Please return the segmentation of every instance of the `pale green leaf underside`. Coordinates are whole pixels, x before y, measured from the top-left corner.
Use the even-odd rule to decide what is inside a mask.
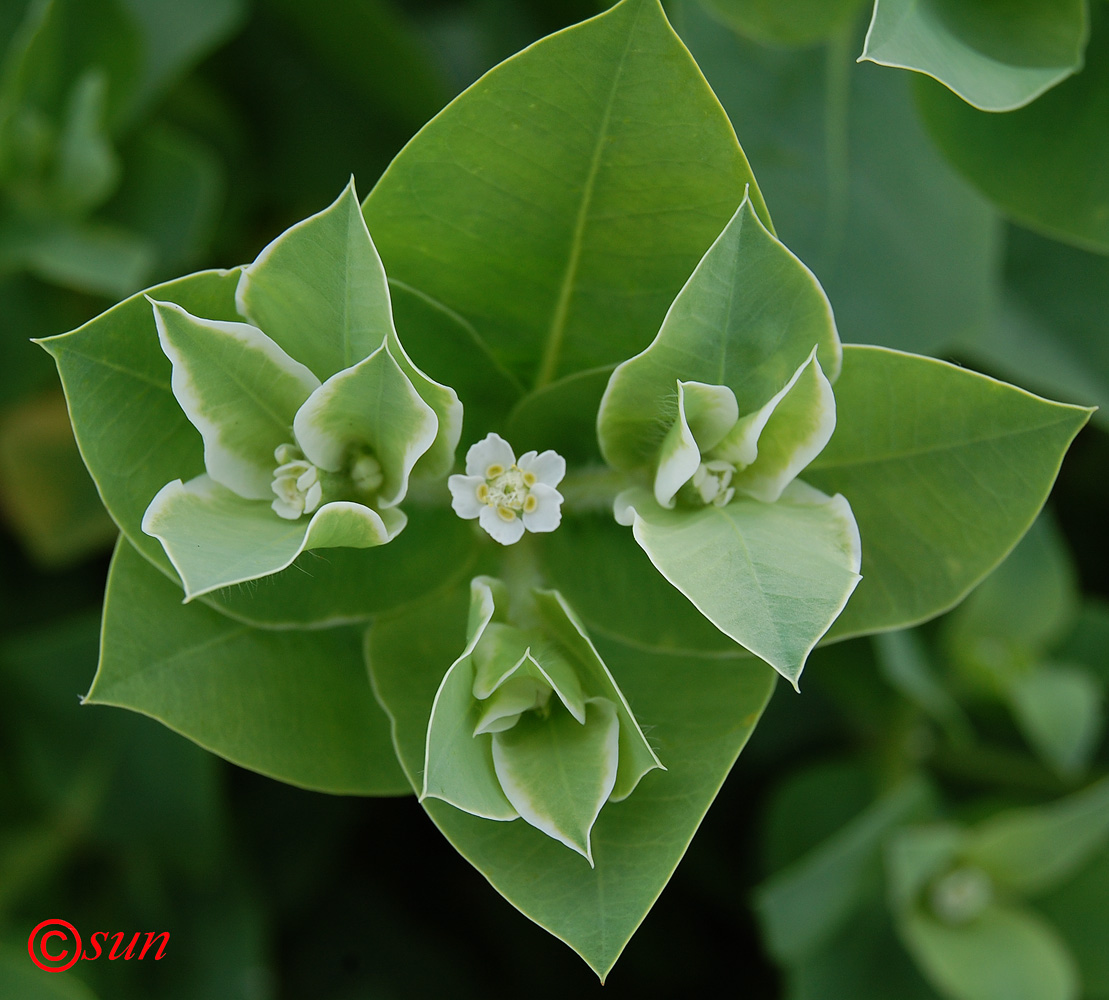
[[[172,365],[171,387],[180,406],[204,440],[204,460],[208,475],[243,498],[271,500],[275,448],[289,441],[295,413],[320,383],[315,376],[260,330],[248,324],[198,318],[174,303],[151,300],[160,343]]]
[[[625,0],[602,15],[545,38],[489,72],[420,131],[390,166],[364,204],[365,215],[393,281],[418,293],[427,322],[440,322],[432,313],[454,314],[485,359],[521,386],[540,387],[563,375],[621,360],[642,349],[679,288],[750,186],[757,212],[768,218],[733,130],[689,54],[668,25],[657,0]],[[459,353],[436,375],[464,392],[476,390],[473,350]]]
[[[698,824],[757,721],[773,687],[775,674],[757,661],[719,663],[638,652],[617,644],[601,643],[599,649],[638,718],[651,732],[652,744],[669,770],[648,773],[625,802],[608,802],[592,830],[593,870],[567,848],[524,823],[494,823],[467,815],[446,804],[425,799],[425,808],[452,842],[514,906],[575,949],[603,979],[680,861]],[[367,651],[375,692],[391,717],[397,750],[413,787],[419,787],[428,717],[443,668],[465,641],[468,593],[461,587],[452,594],[409,610],[404,616],[381,617],[369,631]]]
[[[603,457],[616,468],[629,469],[653,465],[665,427],[676,413],[675,379],[729,387],[735,395],[740,416],[756,412],[787,384],[815,348],[823,368],[833,381],[840,370],[841,350],[829,302],[812,273],[764,227],[746,198],[701,260],[671,306],[655,339],[643,352],[617,366],[605,392],[598,417],[598,433]]]
[[[661,509],[645,491],[625,495],[622,503],[634,509],[633,534],[660,573],[690,600],[719,630],[770,664],[796,687],[808,655],[836,618],[859,581],[859,537],[849,505],[842,497],[820,496],[798,481],[774,504],[739,498],[722,507]]]
[[[1039,916],[1028,910],[992,905],[971,922],[958,925],[946,924],[919,909],[913,909],[902,916],[899,927],[902,938],[923,973],[943,995],[958,1000],[1076,1000],[1080,991],[1075,964],[1058,933]]]
[[[586,702],[584,725],[559,705],[544,719],[526,712],[513,728],[492,735],[492,756],[500,787],[522,818],[551,837],[585,857],[593,865],[590,841],[591,830],[616,781],[620,724],[614,705],[606,699],[591,699]]]
[[[390,541],[406,524],[405,514],[394,508],[378,512],[358,503],[343,501],[326,503],[313,514],[292,521],[278,516],[265,501],[243,499],[203,474],[183,484],[179,479],[167,484],[152,501],[143,522],[143,531],[158,538],[183,583],[186,601],[218,589],[267,576],[287,568],[304,550],[344,546],[367,549]]]
[[[310,396],[296,414],[293,426],[296,438],[308,459],[323,469],[339,472],[354,447],[368,446],[381,466],[384,479],[380,489],[381,507],[392,507],[404,498],[413,466],[435,441],[439,421],[434,411],[422,399],[383,342],[369,357],[331,377]]]
[[[87,700],[91,703],[119,706],[146,714],[232,762],[294,785],[337,794],[396,795],[411,793],[390,745],[387,721],[373,701],[365,677],[360,650],[362,629],[349,627],[312,631],[257,630],[244,626],[199,603],[181,605],[179,587],[144,560],[125,540],[121,540],[110,571],[106,596],[101,661]]]
[[[549,635],[559,643],[576,669],[579,682],[586,695],[594,699],[602,699],[614,705],[619,722],[619,756],[617,773],[610,797],[612,801],[619,801],[631,794],[646,773],[656,768],[666,769],[649,744],[625,697],[573,609],[558,591],[535,591],[536,608]]]
[[[999,112],[1011,111],[1028,103],[1082,66],[1082,54],[1088,33],[1084,0],[1008,0],[1000,4],[981,0],[877,0],[861,58],[896,68],[915,70],[936,78],[977,109]]]
[[[929,618],[952,606],[1004,558],[1034,520],[1051,488],[1068,445],[1088,418],[1090,410],[1051,402],[1004,383],[940,361],[874,347],[846,346],[843,373],[836,385],[837,427],[828,445],[805,471],[805,480],[826,493],[842,493],[851,504],[864,544],[861,584],[830,633],[839,637],[900,627]]]

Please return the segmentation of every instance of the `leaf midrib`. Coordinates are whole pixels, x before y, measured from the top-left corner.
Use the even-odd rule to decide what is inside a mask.
[[[596,179],[602,158],[603,148],[608,135],[612,109],[623,71],[643,9],[641,4],[630,26],[624,49],[617,64],[602,116],[578,208],[567,261],[560,286],[555,308],[544,344],[542,357],[533,386],[534,392],[550,383],[556,374],[580,261],[587,219],[593,198]]]

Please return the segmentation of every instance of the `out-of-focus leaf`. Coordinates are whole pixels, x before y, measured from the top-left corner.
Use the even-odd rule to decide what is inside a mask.
[[[1105,901],[1109,896],[1109,851],[1102,851],[1093,861],[1057,889],[1037,899],[1037,908],[1047,916],[1062,935],[1079,966],[1085,996],[1092,1000],[1105,1000],[1109,995],[1109,951],[1104,946],[1109,929]]]
[[[926,647],[919,634],[908,630],[878,634],[874,640],[879,665],[886,680],[944,728],[950,738],[957,742],[967,742],[971,735],[969,720],[959,704],[944,687],[936,675]]]
[[[263,631],[244,626],[200,604],[181,606],[179,588],[146,562],[125,540],[121,541],[112,565],[106,596],[102,659],[86,702],[124,707],[147,714],[229,760],[292,784],[329,792],[380,795],[406,794],[410,789],[392,751],[386,719],[373,701],[361,656],[361,629],[348,627],[317,631]]]
[[[382,114],[398,119],[398,124],[411,130],[419,128],[443,106],[451,95],[439,68],[418,36],[388,0],[362,0],[354,4],[346,0],[322,0],[307,6],[297,0],[268,0],[272,6],[330,71],[352,87],[368,105],[380,107]],[[367,46],[372,46],[373,58],[367,58]],[[403,88],[397,86],[397,80],[404,80]]]
[[[754,727],[773,688],[775,673],[757,661],[717,663],[641,652],[599,639],[596,645],[668,771],[651,771],[625,801],[605,804],[591,834],[594,870],[578,855],[523,822],[495,822],[468,815],[441,801],[425,800],[424,807],[447,837],[515,907],[571,945],[603,979],[678,864],[699,822]],[[379,618],[370,630],[366,649],[376,694],[391,716],[398,754],[414,788],[420,787],[428,720],[436,690],[446,668],[464,648],[468,588],[460,588],[397,616]],[[525,867],[517,862],[522,855],[531,859]]]
[[[891,921],[883,906],[876,899],[872,905],[861,907],[820,950],[787,967],[785,976],[787,1000],[829,1000],[833,998],[895,998],[899,1000],[936,1000],[936,995],[923,979],[896,937]]]
[[[70,972],[58,975],[45,973],[33,965],[25,950],[21,952],[4,948],[0,954],[0,995],[9,1000],[97,1000],[96,994],[79,978]]]
[[[1035,894],[1050,890],[1072,875],[1109,841],[1109,779],[1103,779],[1089,787],[1049,805],[1009,811],[990,818],[968,831],[961,852],[964,858],[985,870],[997,884],[1018,893]]]
[[[915,70],[937,79],[977,109],[999,112],[1010,111],[1028,104],[1045,91],[1081,68],[1087,33],[1085,0],[1006,0],[1000,4],[986,0],[876,0],[861,58],[886,66]]]
[[[126,168],[120,191],[105,209],[106,215],[132,232],[141,234],[155,250],[157,271],[162,274],[193,264],[203,253],[216,225],[223,195],[224,180],[220,162],[209,147],[180,130],[160,122],[145,127],[124,149]]]
[[[173,0],[117,0],[139,32],[142,44],[141,70],[132,99],[128,102],[127,113],[131,119],[142,113],[172,82],[233,33],[241,23],[246,11],[246,0],[192,0],[186,5]]]
[[[35,559],[46,565],[56,566],[71,563],[98,549],[107,548],[117,531],[106,512],[81,461],[73,436],[63,398],[57,392],[28,401],[0,416],[0,504],[7,519]]]
[[[1104,728],[1103,702],[1104,688],[1088,669],[1076,665],[1051,663],[1040,667],[1017,679],[1010,690],[1014,714],[1027,740],[1063,777],[1072,778],[1081,774],[1087,767],[1096,749]]]
[[[816,952],[850,917],[867,896],[879,889],[882,866],[881,846],[890,831],[903,824],[924,818],[934,806],[931,788],[920,779],[912,779],[880,799],[818,847],[759,886],[754,903],[768,948],[777,959],[790,964]]]
[[[899,923],[902,938],[921,970],[940,993],[951,1000],[1077,1000],[1080,987],[1074,962],[1057,932],[1039,916],[1029,911],[1010,907],[990,906],[971,922],[955,925],[947,924],[918,908],[904,915]]]
[[[991,323],[1001,263],[998,219],[990,204],[949,166],[916,120],[907,74],[894,74],[873,65],[856,65],[850,39],[843,37],[822,48],[798,52],[762,47],[720,30],[693,0],[672,4],[676,24],[732,119],[773,211],[780,238],[817,274],[833,305],[842,338],[928,354],[942,348],[956,336],[971,337]]]
[[[978,336],[959,345],[959,350],[1003,377],[1011,377],[1022,384],[1099,408],[1092,421],[1109,428],[1109,257],[1063,244],[1012,225],[1007,240],[1005,302],[996,322]]]
[[[39,278],[72,289],[115,298],[132,293],[146,281],[154,262],[153,248],[141,236],[116,226],[98,222],[74,223],[45,223],[35,226],[22,226],[19,230],[0,235],[0,256],[9,255],[16,259],[32,274]]]
[[[829,634],[843,636],[907,625],[946,610],[995,567],[1032,523],[1051,487],[1069,443],[1088,418],[1089,410],[1046,401],[1022,390],[942,362],[878,348],[846,346],[843,372],[836,386],[837,427],[830,443],[805,472],[805,480],[828,494],[840,492],[850,501],[863,541],[862,582]]]
[[[804,46],[822,41],[849,25],[857,11],[861,8],[863,0],[703,0],[706,7],[723,22],[738,32],[764,44]]]
[[[1071,632],[1054,652],[1062,661],[1080,663],[1090,668],[1100,679],[1103,685],[1109,686],[1109,604],[1099,599],[1087,598],[1080,611]]]
[[[1066,633],[1079,609],[1078,581],[1065,542],[1053,521],[1045,514],[1038,519],[1004,561],[944,622],[946,639],[958,655],[974,659],[983,644],[1025,650],[1034,655],[1042,654]]]
[[[668,25],[657,0],[626,0],[604,14],[546,38],[491,71],[427,125],[392,163],[364,204],[365,215],[393,283],[416,289],[426,312],[456,314],[473,347],[457,367],[434,372],[466,398],[482,396],[490,368],[500,367],[518,381],[538,389],[566,374],[619,361],[642,349],[658,329],[669,303],[742,199],[749,184],[755,209],[767,221],[765,207],[726,117],[688,53]]]
[[[1003,211],[1016,220],[1050,236],[1101,253],[1109,252],[1109,130],[1103,126],[1109,115],[1109,14],[1104,4],[1091,4],[1091,34],[1084,70],[1060,84],[1028,106],[1007,114],[991,115],[977,111],[938,84],[926,79],[917,80],[918,103],[925,125],[949,160]]]

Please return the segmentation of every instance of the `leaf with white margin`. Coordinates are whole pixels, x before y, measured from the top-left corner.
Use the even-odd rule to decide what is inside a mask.
[[[268,245],[242,273],[235,297],[241,313],[256,323],[291,355],[302,360],[322,381],[361,362],[387,340],[392,357],[439,419],[439,435],[424,455],[419,470],[432,477],[444,474],[451,468],[462,425],[462,407],[454,390],[432,380],[415,366],[401,345],[394,326],[389,288],[384,268],[361,212],[352,179],[337,200],[326,209],[294,225]]]
[[[324,504],[309,519],[289,520],[275,516],[268,502],[244,499],[203,474],[185,483],[178,479],[167,484],[153,499],[142,521],[143,532],[158,538],[183,583],[186,602],[217,589],[266,576],[286,568],[306,549],[335,547],[366,548],[384,544],[396,536],[407,522],[404,513],[394,508],[378,512],[354,502],[341,501]]]
[[[938,80],[972,106],[983,111],[1008,112],[1024,106],[1081,68],[1088,32],[1086,5],[1082,0],[1016,0],[1001,4],[972,0],[950,3],[943,0],[876,0],[860,61],[867,60],[889,67],[917,71]]]
[[[589,637],[584,625],[564,597],[557,590],[535,590],[534,594],[535,608],[548,635],[557,642],[566,655],[578,668],[577,678],[585,694],[594,699],[602,699],[612,704],[620,721],[618,770],[610,796],[611,801],[620,801],[628,797],[645,774],[654,769],[667,770],[649,744],[627,701]]]
[[[693,476],[701,462],[703,453],[716,445],[735,425],[739,415],[738,406],[734,394],[728,387],[677,380],[678,416],[662,443],[654,485],[655,498],[662,507],[673,508],[676,492]]]
[[[320,383],[315,376],[260,330],[248,324],[200,319],[174,303],[151,300],[159,341],[172,366],[171,386],[176,400],[204,440],[205,469],[212,478],[241,497],[271,500],[275,449],[290,440],[294,414]]]
[[[419,395],[383,341],[377,349],[361,362],[334,375],[313,392],[296,413],[293,424],[296,440],[311,463],[333,472],[340,471],[352,448],[367,445],[381,465],[383,481],[380,491],[382,509],[394,506],[404,498],[413,466],[435,441],[438,427],[436,414]]]
[[[1057,931],[1035,912],[1010,906],[990,905],[973,919],[961,924],[946,924],[918,906],[901,915],[897,925],[902,940],[933,987],[952,1000],[1077,1000],[1080,990],[1075,963]]]
[[[617,521],[632,525],[634,537],[662,575],[681,592],[721,631],[775,668],[795,688],[809,653],[839,615],[860,579],[861,544],[850,504],[840,495],[830,497],[796,479],[772,505],[741,497],[722,507],[669,510],[659,507],[645,489],[631,489],[616,499]]]
[[[501,788],[524,820],[584,856],[593,868],[590,834],[602,807],[608,800],[617,777],[620,723],[615,707],[604,698],[588,699],[584,725],[558,706],[544,719],[533,713],[525,714],[515,726],[492,736],[492,757]]]
[[[813,273],[765,228],[746,197],[697,266],[673,302],[654,341],[643,352],[617,366],[602,397],[597,423],[602,455],[611,466],[628,470],[654,465],[660,444],[674,417],[674,379],[727,387],[734,391],[740,415],[756,411],[783,388],[816,345],[822,369],[832,382],[839,374],[842,351],[829,302]]]
[[[814,351],[782,390],[764,407],[752,416],[750,426],[745,426],[747,418],[740,421],[741,429],[734,440],[730,434],[709,457],[730,460],[730,456],[749,453],[753,443],[756,453],[755,459],[733,477],[731,484],[736,490],[767,503],[776,501],[788,485],[823,449],[834,432],[836,415],[834,394],[830,383],[821,370]]]
[[[766,704],[778,675],[754,658],[717,660],[645,652],[597,637],[598,650],[619,680],[638,717],[651,724],[652,739],[670,770],[646,775],[634,795],[603,808],[590,836],[595,868],[591,869],[574,853],[526,823],[489,823],[434,799],[424,799],[422,806],[450,841],[512,905],[574,949],[604,979],[670,878]],[[458,586],[439,590],[433,598],[376,618],[367,633],[366,654],[375,695],[390,717],[397,754],[414,789],[421,786],[429,712],[442,677],[442,664],[452,657],[463,640],[469,600],[468,588]]]

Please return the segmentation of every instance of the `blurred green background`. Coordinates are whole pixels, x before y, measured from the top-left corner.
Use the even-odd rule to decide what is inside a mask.
[[[96,667],[99,607],[113,530],[78,459],[51,359],[27,341],[73,328],[133,291],[188,270],[247,262],[283,228],[329,203],[353,173],[364,193],[415,130],[490,66],[551,31],[597,13],[606,4],[578,0],[71,0],[0,1],[0,850],[0,998],[321,998],[524,995],[539,998],[600,988],[578,957],[510,909],[443,841],[413,800],[350,800],[300,791],[227,765],[153,722],[118,710],[79,707]],[[869,13],[860,1],[828,4],[826,24],[795,0],[792,24],[815,24],[802,38],[760,15],[765,3],[675,0],[666,9],[730,115],[783,239],[823,280],[844,339],[936,354],[1068,401],[1104,407],[1070,452],[1046,517],[1007,563],[959,610],[914,632],[832,646],[814,655],[801,698],[782,686],[673,880],[611,976],[605,996],[690,996],[728,983],[748,997],[936,997],[895,937],[876,871],[852,890],[858,924],[850,942],[791,964],[751,906],[756,887],[836,833],[907,776],[927,774],[930,803],[922,812],[972,824],[1007,808],[1047,804],[1109,773],[1102,722],[1109,671],[1109,257],[1015,224],[947,158],[953,120],[972,112],[929,80],[871,64],[856,65]],[[1036,903],[1064,937],[1091,998],[1108,997],[1109,865],[1109,822],[1078,870]],[[54,977],[30,966],[25,937],[45,917],[61,917],[81,928],[170,931],[171,944],[162,962],[89,962]],[[1057,88],[1061,101],[1109,100],[1109,84],[1086,71]],[[1109,7],[1097,1],[1087,65],[1104,66]]]

